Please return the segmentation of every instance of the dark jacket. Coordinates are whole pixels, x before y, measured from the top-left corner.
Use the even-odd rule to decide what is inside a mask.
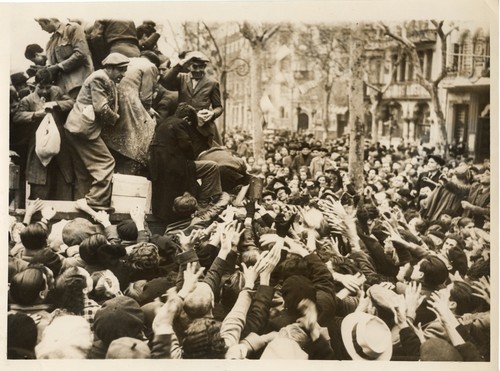
[[[158,124],[155,129],[155,133],[149,148],[149,164],[150,176],[152,183],[152,213],[158,218],[169,223],[175,221],[175,217],[172,209],[174,199],[187,191],[196,197],[196,173],[194,161],[195,157],[191,139],[188,130],[188,124],[183,120],[173,117],[169,117],[168,119]]]

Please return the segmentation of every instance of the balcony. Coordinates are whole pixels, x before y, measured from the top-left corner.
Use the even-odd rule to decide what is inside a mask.
[[[436,30],[428,29],[425,29],[421,30],[414,30],[410,32],[407,33],[407,36],[410,41],[417,44],[419,43],[430,42],[436,42],[437,39],[437,35]]]
[[[399,83],[391,85],[388,89],[384,95],[384,99],[421,99],[430,98],[429,93],[420,85],[416,83],[412,82],[408,82],[404,83]]]

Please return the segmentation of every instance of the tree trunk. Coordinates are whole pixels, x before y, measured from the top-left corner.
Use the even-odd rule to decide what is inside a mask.
[[[331,88],[326,87],[325,90],[326,92],[324,110],[324,119],[323,124],[325,135],[325,139],[328,138],[329,129],[330,125],[329,109],[329,105],[331,94]]]
[[[252,51],[250,67],[251,81],[251,109],[253,128],[253,147],[255,160],[264,160],[264,142],[262,126],[262,116],[260,106],[260,101],[262,93],[262,63],[261,59],[262,51],[262,47],[260,44],[252,45]]]
[[[431,103],[434,109],[437,119],[437,123],[440,130],[441,138],[438,138],[438,143],[442,143],[443,147],[443,155],[446,157],[448,154],[448,137],[444,115],[438,93],[438,87],[434,84],[432,90],[430,91],[431,99]]]
[[[370,106],[371,120],[371,143],[375,145],[378,141],[378,128],[377,111],[379,104],[378,100],[377,102],[373,102]]]
[[[364,47],[363,32],[363,27],[360,22],[355,29],[351,38],[351,43],[349,64],[351,75],[349,82],[349,129],[350,137],[349,160],[349,175],[355,189],[358,194],[362,193],[363,187],[364,136],[365,128],[364,120],[363,71],[363,51]]]

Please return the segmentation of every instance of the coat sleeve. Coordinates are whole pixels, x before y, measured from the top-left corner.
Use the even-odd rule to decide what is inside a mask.
[[[227,314],[222,323],[220,332],[221,336],[225,341],[227,347],[230,347],[239,343],[242,332],[246,322],[247,313],[251,304],[252,300],[251,292],[248,290],[242,290],[239,294],[236,302],[230,312]]]
[[[154,65],[151,65],[150,68],[146,68],[143,72],[141,83],[140,91],[139,93],[141,102],[147,111],[152,107],[153,100],[153,96],[157,82],[158,70]]]
[[[246,324],[243,330],[242,337],[244,337],[253,332],[257,334],[262,334],[267,325],[269,317],[272,301],[274,294],[274,288],[270,286],[266,286],[260,285],[258,288],[253,301],[247,315]]]
[[[175,91],[179,91],[180,89],[181,84],[180,80],[179,73],[182,72],[182,66],[178,65],[177,65],[170,69],[166,74],[165,78],[160,80],[161,84],[168,90]]]
[[[14,123],[19,123],[23,124],[32,123],[34,122],[33,116],[34,112],[31,107],[29,100],[28,100],[26,96],[25,98],[21,99],[17,110],[13,118]]]
[[[64,72],[69,72],[74,70],[83,65],[87,62],[87,56],[91,54],[87,43],[85,34],[83,29],[81,26],[73,24],[69,26],[67,31],[70,42],[73,49],[73,53],[66,59],[64,61],[60,62],[60,66]]]
[[[316,290],[317,303],[319,316],[323,313],[326,315],[331,316],[335,315],[335,285],[331,274],[327,267],[316,254],[309,254],[304,258],[310,271],[310,278]]]

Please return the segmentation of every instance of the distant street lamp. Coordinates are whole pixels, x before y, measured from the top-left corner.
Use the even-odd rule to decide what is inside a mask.
[[[223,66],[221,76],[221,80],[223,87],[223,93],[222,97],[223,101],[223,123],[222,138],[224,138],[226,133],[226,101],[229,97],[229,93],[227,91],[227,74],[230,72],[234,72],[241,77],[246,76],[249,72],[249,63],[245,60],[239,57],[233,59],[228,63]]]

